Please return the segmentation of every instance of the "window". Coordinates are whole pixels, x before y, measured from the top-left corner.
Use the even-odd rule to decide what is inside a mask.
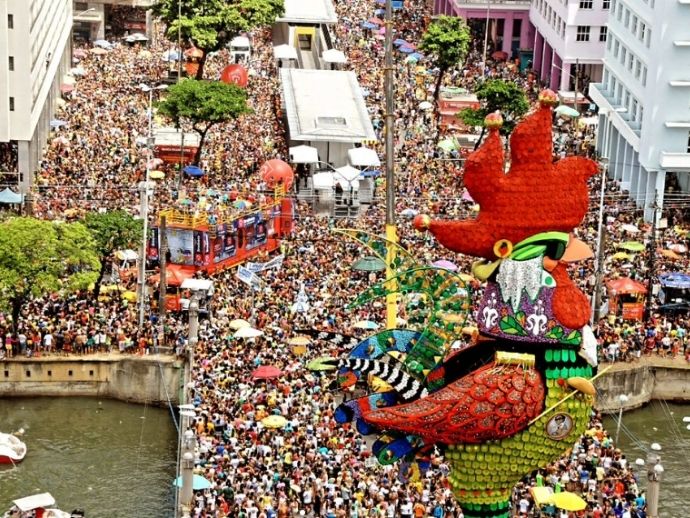
[[[620,42],[616,39],[614,45],[614,49],[613,53],[615,58],[618,58],[620,46]]]
[[[626,7],[625,11],[624,22],[625,27],[629,29],[631,12]]]
[[[13,56],[9,56],[8,59],[8,67],[10,71],[14,71],[14,58]]]
[[[576,41],[581,42],[585,42],[589,41],[590,33],[590,26],[578,26],[577,28]]]
[[[12,14],[8,14],[7,17],[7,23],[8,29],[13,29],[14,27],[14,18]]]
[[[593,0],[580,0],[579,5],[580,8],[583,9],[592,9],[593,7]]]
[[[610,9],[610,0],[603,0],[602,7],[602,9],[606,10]]]
[[[601,27],[600,28],[599,41],[602,42],[606,42],[607,38],[607,27],[605,26]]]
[[[14,97],[9,97],[9,109],[10,111],[14,111],[15,109],[15,101]]]
[[[686,151],[688,153],[690,153],[690,133],[689,131],[688,138],[688,139]]]
[[[642,67],[642,62],[636,59],[635,62],[635,78],[639,80],[641,75]]]
[[[646,35],[646,31],[647,31],[645,22],[644,24],[642,21],[640,24],[640,32],[639,39],[643,42],[645,41]]]
[[[647,74],[647,67],[643,67],[642,73],[642,77],[641,82],[643,86],[646,86]]]
[[[633,122],[637,122],[638,112],[638,108],[639,104],[637,100],[633,98],[631,113],[632,111],[631,118]]]

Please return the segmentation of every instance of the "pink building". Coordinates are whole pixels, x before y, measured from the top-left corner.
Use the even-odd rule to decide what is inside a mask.
[[[459,16],[465,18],[470,24],[474,21],[484,23],[489,18],[489,37],[494,43],[495,49],[504,51],[511,57],[517,57],[519,49],[533,49],[535,30],[530,21],[529,13],[530,9],[530,0],[433,0],[434,14],[439,15]]]

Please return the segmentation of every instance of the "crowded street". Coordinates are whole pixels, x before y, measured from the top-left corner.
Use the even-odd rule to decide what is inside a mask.
[[[281,266],[258,272],[260,288],[249,290],[233,268],[199,276],[215,282],[207,316],[200,319],[188,394],[196,415],[190,425],[196,440],[195,472],[211,482],[211,488],[195,492],[194,518],[256,518],[326,517],[331,518],[464,517],[449,485],[449,463],[434,449],[427,472],[402,473],[399,464],[379,465],[370,441],[349,424],[337,425],[334,415],[343,395],[331,389],[331,375],[306,368],[316,357],[339,357],[371,333],[358,324],[373,321],[372,329],[385,329],[385,302],[369,302],[352,310],[348,307],[362,291],[386,278],[385,271],[354,272],[351,265],[365,254],[362,247],[332,230],[355,229],[381,235],[385,233],[385,164],[371,203],[362,205],[357,218],[340,218],[317,210],[311,195],[299,194],[299,185],[286,195],[294,202],[294,229],[274,253],[258,256],[264,262],[282,253]],[[144,181],[150,158],[139,142],[147,136],[150,115],[156,127],[173,126],[148,105],[149,97],[139,86],[161,84],[177,63],[161,57],[176,48],[157,24],[157,35],[146,45],[117,43],[105,53],[94,53],[92,43],[76,44],[74,66],[81,70],[55,117],[64,123],[52,129],[33,187],[33,216],[50,221],[80,221],[88,213],[121,209],[140,218],[139,182]],[[589,211],[574,233],[600,255],[570,266],[571,277],[587,296],[601,289],[601,312],[593,323],[601,366],[661,357],[680,363],[690,362],[689,321],[686,310],[668,310],[657,295],[661,274],[689,271],[687,201],[668,181],[669,202],[660,214],[665,224],[655,231],[632,195],[608,178],[602,195],[601,174],[589,178]],[[438,72],[431,59],[409,60],[401,52],[395,55],[395,217],[401,244],[421,266],[445,260],[470,279],[473,302],[466,325],[476,327],[483,283],[471,277],[473,257],[453,253],[413,226],[413,215],[424,214],[443,221],[471,217],[479,210],[463,184],[463,159],[472,149],[443,151],[438,143],[452,134],[440,129],[434,113],[419,106],[432,98]],[[189,337],[188,312],[167,312],[161,334],[158,310],[151,295],[143,327],[138,323],[138,302],[118,295],[137,290],[135,276],[119,279],[120,288],[94,296],[93,291],[46,293],[28,300],[15,323],[9,311],[0,308],[0,341],[2,358],[173,354],[185,358]],[[198,166],[207,174],[201,179],[181,173],[177,164],[163,164],[151,196],[149,222],[153,225],[162,209],[180,208],[195,216],[230,199],[265,199],[271,192],[258,170],[269,159],[289,160],[280,83],[269,27],[252,31],[248,100],[252,113],[210,129]],[[523,479],[513,490],[511,517],[645,518],[645,494],[638,483],[640,474],[617,447],[598,412],[593,412],[587,429],[567,455]],[[381,14],[372,0],[336,0],[338,22],[329,29],[335,46],[347,54],[346,68],[357,75],[378,140],[366,144],[384,158],[384,40],[361,23]],[[447,72],[442,84],[473,91],[483,76],[513,82],[523,89],[533,108],[543,84],[505,59],[482,62],[482,35],[474,34],[465,63]],[[575,154],[595,158],[596,129],[555,115],[553,159]],[[431,20],[428,2],[407,0],[405,9],[394,13],[395,36],[417,44]],[[535,503],[530,488],[545,487],[582,494],[588,510],[569,513]],[[626,318],[609,283],[626,278],[640,286],[636,301],[646,316]],[[208,56],[204,78],[216,81],[231,58],[228,48]],[[0,172],[17,169],[13,146],[0,144]],[[280,376],[260,380],[251,374],[262,365],[278,368]],[[260,332],[257,337],[236,337],[240,319]],[[285,424],[276,428],[264,425],[269,416],[284,416]],[[116,42],[125,29],[114,24],[106,38]],[[293,339],[307,336],[307,344],[294,345]]]

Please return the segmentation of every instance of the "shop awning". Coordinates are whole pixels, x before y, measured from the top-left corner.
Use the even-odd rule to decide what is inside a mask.
[[[299,145],[301,146],[290,147],[289,152],[290,162],[294,164],[313,164],[319,162],[318,152],[316,148],[309,146],[303,145]]]
[[[354,166],[369,167],[377,167],[381,165],[381,162],[375,150],[364,147],[360,147],[347,150],[350,164]]]

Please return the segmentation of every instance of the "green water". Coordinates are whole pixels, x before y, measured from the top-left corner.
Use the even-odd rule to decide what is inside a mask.
[[[620,433],[619,446],[632,465],[637,458],[647,459],[643,448],[648,448],[651,443],[655,442],[660,444],[662,448],[660,452],[661,463],[665,470],[661,483],[659,515],[664,518],[685,518],[689,516],[690,494],[686,489],[690,484],[690,431],[686,428],[689,423],[683,423],[683,417],[690,416],[690,405],[667,404],[655,401],[641,409],[623,414],[622,429]],[[616,422],[611,418],[606,418],[605,425],[613,437],[616,432]],[[646,483],[646,468],[637,468],[639,484],[644,487]]]
[[[40,398],[0,399],[0,431],[11,432],[24,427],[28,454],[16,468],[0,466],[0,515],[11,506],[11,500],[41,492],[51,492],[61,510],[69,512],[78,507],[85,509],[87,518],[164,518],[172,514],[174,496],[171,485],[175,475],[177,443],[175,430],[169,411],[148,406],[127,404],[115,401],[80,397],[76,398]]]

